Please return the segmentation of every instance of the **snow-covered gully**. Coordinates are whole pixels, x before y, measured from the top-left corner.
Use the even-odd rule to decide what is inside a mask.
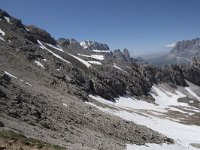
[[[190,92],[194,99],[198,99],[199,98],[197,94],[192,94],[190,88],[185,89],[184,93],[179,92],[183,90],[172,92],[163,88],[160,86],[153,86],[151,94],[155,99],[155,104],[150,103],[130,97],[119,97],[115,103],[109,101],[102,98],[98,96],[88,95],[93,99],[104,104],[109,105],[109,108],[102,107],[88,101],[87,104],[91,105],[102,111],[113,115],[118,116],[126,120],[135,122],[136,123],[145,126],[161,133],[175,140],[175,144],[170,145],[166,144],[158,145],[160,144],[152,144],[146,143],[145,145],[141,145],[127,144],[127,150],[145,150],[147,149],[154,150],[199,150],[191,145],[195,144],[200,144],[200,126],[184,124],[180,122],[179,118],[175,119],[168,115],[167,115],[169,111],[175,111],[181,114],[187,115],[189,118],[191,112],[196,113],[200,113],[200,109],[195,108],[191,106],[186,103],[182,103],[178,102],[179,97],[180,98],[186,97],[185,93]],[[181,108],[187,108],[185,109],[179,109]],[[188,112],[187,110],[191,110]]]

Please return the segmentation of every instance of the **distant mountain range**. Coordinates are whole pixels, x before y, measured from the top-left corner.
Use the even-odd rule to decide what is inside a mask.
[[[200,38],[194,38],[196,39],[188,40],[178,41],[169,53],[165,54],[161,56],[145,60],[148,62],[159,66],[160,66],[168,64],[186,64],[191,63],[193,58],[195,57],[199,57],[200,55]]]

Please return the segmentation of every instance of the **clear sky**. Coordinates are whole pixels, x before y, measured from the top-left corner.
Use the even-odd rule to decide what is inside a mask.
[[[152,53],[156,51],[162,51],[166,50],[165,45],[170,44],[179,40],[190,39],[199,37],[200,33],[200,0],[0,0],[0,8],[6,10],[11,15],[21,19],[23,23],[28,25],[33,24],[38,26],[50,32],[53,37],[57,38],[61,37],[68,38],[74,38],[79,41],[90,39],[95,41],[107,43],[111,49],[124,48],[128,48],[133,53]]]

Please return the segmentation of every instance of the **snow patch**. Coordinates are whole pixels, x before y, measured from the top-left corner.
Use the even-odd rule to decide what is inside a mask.
[[[5,16],[4,15],[4,19],[9,23],[10,23],[10,18]]]
[[[20,81],[25,83],[27,85],[32,86],[32,84],[30,84],[30,83],[25,81],[21,79],[20,80]]]
[[[92,50],[93,52],[102,53],[110,53],[112,51],[106,50]]]
[[[98,61],[87,61],[91,64],[100,65],[102,65],[102,63]]]
[[[89,68],[90,66],[91,68],[91,64],[84,60],[80,58],[69,53],[68,54],[76,59],[82,63],[87,67]]]
[[[5,42],[5,41],[1,36],[0,39],[1,40]]]
[[[24,29],[28,32],[31,31],[27,28]]]
[[[46,43],[44,43],[50,47],[62,52],[64,52],[62,48],[58,45],[55,46],[51,44]]]
[[[6,71],[3,72],[12,78],[17,79],[18,79],[22,82],[30,86],[33,86],[31,84],[23,80],[18,78],[18,77],[15,76],[10,73],[9,73]]]
[[[155,103],[159,105],[160,108],[168,108],[170,106],[186,106],[187,108],[188,104],[182,103],[181,103],[177,101],[180,98],[185,97],[187,96],[183,94],[178,91],[175,91],[175,93],[172,93],[165,90],[160,87],[161,88],[159,88],[155,86],[154,87],[153,85],[151,94],[154,99],[155,99]]]
[[[84,49],[88,48],[88,47],[85,42],[80,42],[80,44]]]
[[[114,63],[113,65],[114,67],[115,68],[126,73],[128,73],[119,67]]]
[[[34,61],[34,63],[35,63],[39,66],[43,68],[45,68],[43,64],[42,63],[38,61]]]
[[[185,87],[186,91],[194,97],[199,101],[200,101],[200,97],[188,87]]]
[[[5,32],[0,28],[0,34],[3,36],[5,36]]]
[[[80,54],[78,53],[79,56],[81,56],[95,59],[100,60],[104,60],[104,56],[102,55],[88,55]]]
[[[54,56],[67,63],[70,63],[71,65],[71,63],[60,56],[56,54],[44,46],[41,41],[37,40],[37,41],[40,46],[40,48],[47,50],[49,52],[54,55]]]
[[[8,71],[4,71],[4,73],[12,78],[18,79],[17,78],[17,77],[13,75],[12,74],[7,72]]]
[[[62,104],[66,107],[69,106],[65,103]]]

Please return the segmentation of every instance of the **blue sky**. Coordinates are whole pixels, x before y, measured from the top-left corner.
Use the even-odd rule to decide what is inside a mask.
[[[123,48],[127,48],[133,53],[151,53],[159,51],[166,51],[165,45],[170,44],[179,40],[192,39],[200,36],[200,0],[56,0],[0,0],[0,8],[6,10],[11,15],[21,19],[23,23],[28,25],[33,24],[38,26],[50,32],[53,37],[57,38],[61,37],[74,38],[80,41],[88,39],[106,43],[110,46],[111,49]]]

